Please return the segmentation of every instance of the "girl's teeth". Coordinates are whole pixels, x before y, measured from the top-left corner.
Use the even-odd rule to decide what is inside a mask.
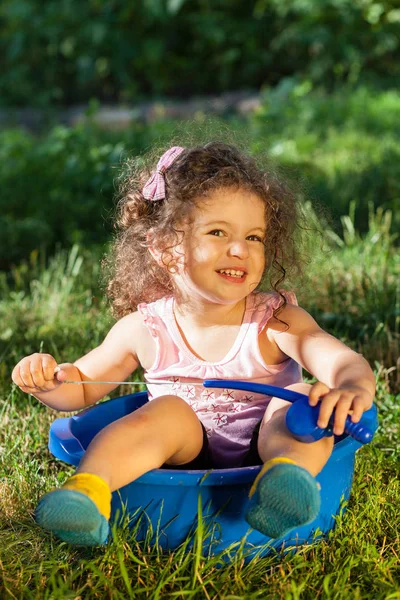
[[[241,277],[245,274],[244,273],[243,271],[231,270],[227,270],[223,269],[218,272],[222,273],[230,275],[229,276],[237,277]]]

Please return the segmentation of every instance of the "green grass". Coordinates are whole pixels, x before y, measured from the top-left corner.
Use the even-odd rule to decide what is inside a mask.
[[[298,293],[300,303],[316,315],[324,326],[358,350],[364,352],[375,367],[378,382],[377,403],[380,415],[380,428],[373,444],[358,451],[352,494],[345,514],[338,517],[336,529],[325,540],[302,548],[295,555],[278,553],[246,563],[243,551],[238,546],[230,551],[229,560],[201,555],[202,528],[196,530],[197,539],[192,550],[185,544],[174,552],[166,552],[146,541],[138,543],[126,524],[114,530],[112,542],[104,548],[82,549],[69,547],[36,526],[33,519],[34,508],[41,495],[63,481],[73,468],[53,459],[47,449],[48,430],[57,414],[11,386],[10,377],[12,366],[24,355],[39,349],[53,352],[57,359],[71,360],[99,343],[111,324],[99,284],[99,251],[83,251],[75,247],[68,252],[60,252],[45,265],[37,254],[1,280],[0,315],[3,325],[0,335],[0,589],[0,598],[36,599],[215,598],[227,600],[264,599],[371,599],[400,600],[400,545],[398,508],[400,504],[400,394],[395,368],[399,343],[399,259],[390,226],[390,212],[370,212],[370,230],[362,237],[354,230],[352,213],[343,219],[343,234],[339,237],[325,228],[325,244],[314,258],[311,274]],[[128,393],[120,388],[116,393]]]
[[[353,202],[350,208],[350,214],[342,216],[342,232],[340,237],[327,226],[321,225],[325,244],[318,254],[318,239],[314,246],[314,263],[310,265],[308,277],[304,291],[298,293],[300,303],[311,312],[322,326],[364,355],[373,364],[377,362],[390,368],[394,366],[399,358],[400,336],[400,255],[397,244],[399,238],[393,231],[391,210],[383,211],[380,207],[375,211],[369,206],[369,225],[367,233],[361,236],[357,231],[354,224],[357,207]],[[393,384],[398,386],[400,382],[393,379]]]

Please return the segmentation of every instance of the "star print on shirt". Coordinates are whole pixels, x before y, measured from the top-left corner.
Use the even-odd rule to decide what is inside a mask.
[[[205,389],[207,390],[202,391],[201,396],[205,401],[210,401],[215,399],[215,392],[211,390]]]
[[[222,427],[222,426],[227,424],[227,415],[222,415],[219,413],[217,413],[213,420],[216,424],[218,427]]]
[[[245,395],[239,400],[242,402],[252,402],[254,400],[254,396],[252,395]]]
[[[186,396],[186,398],[193,398],[195,395],[195,390],[194,386],[190,385],[186,384],[188,385],[183,385],[180,390],[182,394]]]
[[[212,428],[205,426],[204,427],[206,431],[207,437],[211,437],[211,436],[213,432]]]
[[[225,389],[224,389],[222,394],[222,398],[223,398],[226,400],[235,400],[234,390],[233,392],[233,390]]]
[[[180,379],[179,377],[173,376],[174,377],[170,377],[169,380],[172,384],[171,389],[174,390],[180,389],[181,386]]]

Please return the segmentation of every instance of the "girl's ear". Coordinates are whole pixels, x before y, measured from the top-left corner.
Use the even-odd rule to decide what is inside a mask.
[[[163,240],[163,244],[158,244],[157,240],[150,229],[146,237],[148,250],[158,266],[166,270],[169,274],[173,275],[177,273],[179,269],[183,267],[183,253],[178,250],[177,246],[172,246],[172,241],[170,247],[165,248],[165,240]]]
[[[165,266],[163,263],[162,259],[162,255],[163,253],[158,246],[154,237],[151,232],[152,231],[148,232],[146,237],[147,245],[148,250],[153,258],[157,264],[161,267]]]
[[[150,231],[147,235],[147,246],[148,250],[158,266],[166,270],[171,274],[175,273],[176,271],[175,263],[176,261],[173,255],[173,253],[170,249],[166,250],[161,249],[156,240]]]

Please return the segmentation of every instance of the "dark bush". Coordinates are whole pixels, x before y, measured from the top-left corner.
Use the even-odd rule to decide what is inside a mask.
[[[34,249],[70,245],[77,241],[89,244],[104,241],[111,228],[107,220],[107,209],[112,206],[114,167],[118,167],[122,148],[119,143],[111,143],[90,129],[57,127],[41,140],[17,130],[0,133],[0,173],[1,189],[0,204],[1,208],[0,229],[0,267],[4,267],[25,257]]]
[[[103,101],[130,101],[149,96],[185,96],[200,93],[214,93],[226,90],[275,85],[284,77],[294,75],[331,88],[337,83],[379,80],[382,85],[390,84],[400,76],[399,35],[400,11],[396,0],[304,0],[218,0],[214,2],[179,0],[163,0],[148,2],[128,2],[121,0],[45,0],[3,0],[0,6],[0,53],[2,60],[0,83],[0,103],[4,105],[48,105],[84,102],[95,96]]]

